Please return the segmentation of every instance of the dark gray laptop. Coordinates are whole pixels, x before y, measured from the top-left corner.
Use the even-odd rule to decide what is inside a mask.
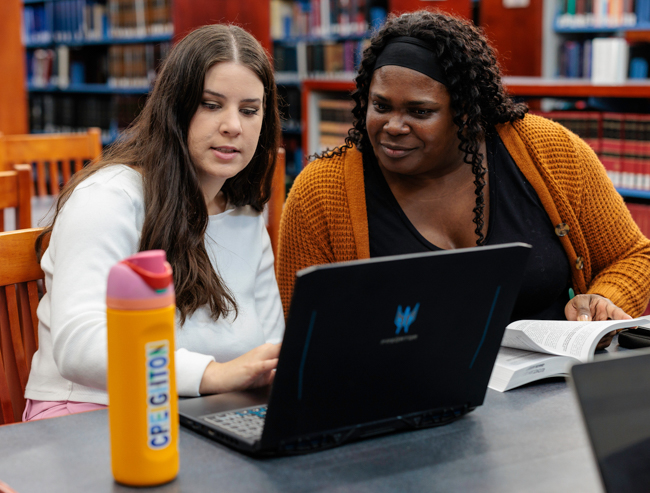
[[[650,493],[650,350],[635,350],[626,352],[621,356],[573,366],[571,371],[573,387],[579,403],[605,490],[609,493]]]
[[[441,425],[453,421],[482,404],[501,340],[519,290],[530,249],[529,244],[510,244],[388,257],[311,267],[298,272],[274,384],[270,391],[239,392],[184,400],[179,403],[180,423],[215,440],[250,454],[288,454],[309,452],[384,433]]]

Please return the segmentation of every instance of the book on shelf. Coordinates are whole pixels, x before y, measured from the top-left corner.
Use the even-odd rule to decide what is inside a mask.
[[[273,56],[278,81],[302,80],[306,78],[332,78],[353,80],[356,75],[356,70],[360,62],[362,53],[369,41],[365,40],[343,40],[335,41],[329,40],[308,42],[300,41],[290,44],[274,43],[273,50]]]
[[[622,187],[623,181],[623,149],[624,127],[625,114],[619,113],[608,112],[603,114],[603,130],[601,142],[601,150],[600,159],[606,170],[615,187]]]
[[[160,60],[164,59],[171,48],[171,43],[167,42],[158,43],[111,45],[108,50],[108,85],[114,87],[139,87],[146,88],[151,86],[155,79]]]
[[[54,62],[54,50],[50,49],[37,49],[27,55],[27,68],[28,74],[27,78],[29,83],[36,87],[45,87],[50,83]]]
[[[60,88],[64,89],[68,87],[70,83],[70,48],[66,45],[58,45],[56,48],[57,74],[57,80],[52,82]]]
[[[650,115],[640,114],[625,114],[623,121],[623,131],[621,155],[621,167],[620,186],[623,188],[643,190],[650,190]]]
[[[317,37],[342,36],[360,36],[367,33],[372,16],[373,22],[382,22],[377,19],[383,15],[380,9],[370,10],[365,0],[270,0],[270,30],[272,39],[279,40],[286,38],[310,36]],[[386,15],[384,9],[383,13],[384,20]]]
[[[644,24],[646,25],[650,23],[650,0],[636,0],[635,5],[635,11],[637,15],[637,22],[640,24]]]
[[[634,2],[630,0],[568,0],[560,2],[556,24],[559,28],[605,28],[632,27],[642,22],[642,3],[646,0],[638,0]]]
[[[334,148],[344,144],[348,131],[352,126],[353,115],[352,110],[354,106],[354,102],[349,98],[345,99],[323,98],[318,101],[319,120],[319,143],[321,151]]]
[[[64,90],[71,84],[107,84],[111,87],[150,88],[156,76],[160,61],[164,59],[171,48],[171,42],[149,43],[112,45],[106,50],[95,47],[91,50],[72,50],[66,45],[57,45],[56,49],[37,49],[27,53],[27,82],[35,87],[43,87],[54,86]]]
[[[606,334],[616,330],[633,327],[650,325],[650,317],[641,317],[636,319],[581,322],[573,321],[560,321],[524,320],[513,322],[506,327],[501,348],[497,357],[489,383],[490,388],[502,392],[542,379],[568,375],[570,367],[575,363],[591,361],[594,357],[597,345]]]
[[[23,12],[23,30],[22,28],[23,41],[25,44],[32,43],[40,43],[47,44],[52,42],[52,31],[50,28],[50,21],[53,17],[53,5],[50,1],[49,3],[24,5]]]
[[[82,40],[84,35],[83,18],[83,12],[84,0],[59,0],[53,3],[53,14],[52,23],[53,39],[55,42],[62,43]]]
[[[624,83],[627,78],[628,70],[629,50],[629,46],[627,42],[624,38],[613,37],[609,38],[594,38],[592,41],[591,83],[596,84],[602,84],[607,85]]]
[[[173,34],[173,25],[171,15],[171,0],[110,0],[103,2],[96,0],[44,0],[42,4],[25,5],[23,11],[23,35],[25,43],[65,43],[99,40],[109,38],[141,38],[148,35]]]
[[[592,40],[589,39],[585,40],[566,40],[560,45],[559,54],[558,76],[565,78],[591,78],[592,70]]]
[[[99,40],[107,37],[109,30],[107,12],[105,4],[100,3],[93,1],[87,1],[83,9],[83,26],[84,38],[87,40]]]

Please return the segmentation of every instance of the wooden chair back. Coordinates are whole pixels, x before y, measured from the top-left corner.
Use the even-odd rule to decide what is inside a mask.
[[[16,229],[26,229],[31,228],[31,183],[32,177],[31,168],[29,165],[19,164],[14,166],[13,171],[0,171],[0,232],[4,231],[5,227],[4,222],[4,209],[9,208],[15,208],[15,225]]]
[[[286,170],[286,153],[284,148],[279,148],[276,164],[272,181],[272,186],[271,195],[267,207],[268,216],[267,225],[267,229],[269,233],[274,254],[277,255],[277,248],[282,210],[285,202],[286,188],[285,176]]]
[[[40,196],[50,195],[57,195],[62,184],[66,184],[73,173],[80,170],[86,162],[94,159],[101,154],[101,133],[99,128],[91,128],[85,133],[34,134],[22,135],[0,135],[0,170],[10,170],[14,164],[29,164],[34,166],[35,172],[35,189],[34,193]]]
[[[0,279],[0,424],[4,424],[21,421],[25,405],[24,392],[31,366],[32,358],[38,346],[38,322],[36,311],[39,300],[37,281],[45,277],[37,260],[34,245],[41,228],[29,229],[0,233]]]

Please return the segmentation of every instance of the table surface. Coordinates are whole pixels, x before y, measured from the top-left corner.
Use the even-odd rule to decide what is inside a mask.
[[[149,493],[253,492],[278,493],[300,492],[375,493],[391,492],[572,493],[598,493],[603,491],[576,400],[564,378],[544,380],[503,393],[488,389],[484,404],[462,418],[445,426],[382,436],[303,456],[257,459],[244,455],[182,427],[179,440],[180,468],[178,477],[168,484],[143,490]],[[127,492],[135,489],[114,483],[111,472],[107,410],[100,410],[38,421],[0,426],[0,480],[19,493]],[[607,353],[630,351],[619,347],[616,336]]]
[[[602,492],[596,468],[571,390],[565,382],[556,379],[535,384],[504,393],[488,390],[484,405],[454,423],[441,427],[383,436],[304,456],[262,459],[248,457],[183,428],[180,437],[180,472],[176,480],[160,487],[148,488],[147,492],[346,492],[440,491],[445,492]],[[103,410],[45,420],[0,427],[0,479],[19,493],[42,492],[117,492],[131,490],[114,482],[111,476],[107,412]]]

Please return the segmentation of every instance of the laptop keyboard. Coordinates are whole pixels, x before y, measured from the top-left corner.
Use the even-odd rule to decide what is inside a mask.
[[[267,406],[259,406],[250,408],[216,414],[204,417],[205,420],[219,427],[244,438],[257,440],[261,438],[263,428],[267,410]]]

